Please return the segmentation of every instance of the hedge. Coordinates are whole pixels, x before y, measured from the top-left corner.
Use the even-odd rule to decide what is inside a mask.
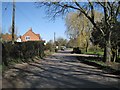
[[[20,59],[18,60],[23,60],[24,59],[27,63],[27,60],[36,56],[38,56],[42,58],[44,55],[44,42],[42,41],[30,41],[26,42],[18,42],[20,43],[16,42],[15,44],[7,43],[3,43],[2,46],[2,59],[4,64],[7,65],[8,65],[8,61],[9,63],[13,58],[15,60]]]

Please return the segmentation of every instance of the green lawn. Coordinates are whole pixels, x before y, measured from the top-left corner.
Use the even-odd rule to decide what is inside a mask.
[[[103,55],[105,53],[101,51],[96,52],[92,51],[87,51],[89,52],[82,52],[85,54],[94,54]]]
[[[95,60],[86,60],[84,61],[91,62],[95,63],[105,68],[112,68],[114,70],[120,70],[119,66],[120,64],[120,63],[116,62],[110,63],[108,64],[104,62]]]

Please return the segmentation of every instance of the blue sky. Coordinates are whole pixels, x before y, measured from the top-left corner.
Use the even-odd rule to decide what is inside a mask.
[[[33,31],[36,33],[40,34],[42,38],[43,39],[47,41],[52,40],[50,39],[54,40],[53,39],[54,32],[56,32],[56,38],[59,37],[67,38],[66,33],[65,35],[66,26],[65,28],[65,23],[64,19],[63,19],[60,17],[58,18],[54,21],[50,21],[49,18],[45,17],[46,15],[44,9],[38,8],[36,8],[35,4],[32,2],[16,2],[16,6],[15,21],[15,26],[16,26],[18,30],[18,34],[21,35],[22,35],[28,30],[32,27]],[[7,2],[3,2],[2,5],[2,32],[8,32],[9,27],[10,28],[12,20],[12,3],[8,2],[7,4]],[[7,8],[5,11],[6,6]]]

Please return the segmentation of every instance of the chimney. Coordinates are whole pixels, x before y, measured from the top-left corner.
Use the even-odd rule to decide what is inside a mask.
[[[31,31],[32,31],[32,27],[28,30]]]

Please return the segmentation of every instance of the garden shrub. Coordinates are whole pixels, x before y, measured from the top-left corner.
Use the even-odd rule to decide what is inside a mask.
[[[50,52],[54,52],[55,51],[55,47],[54,44],[48,42],[45,46],[45,50],[47,51],[48,49]]]

